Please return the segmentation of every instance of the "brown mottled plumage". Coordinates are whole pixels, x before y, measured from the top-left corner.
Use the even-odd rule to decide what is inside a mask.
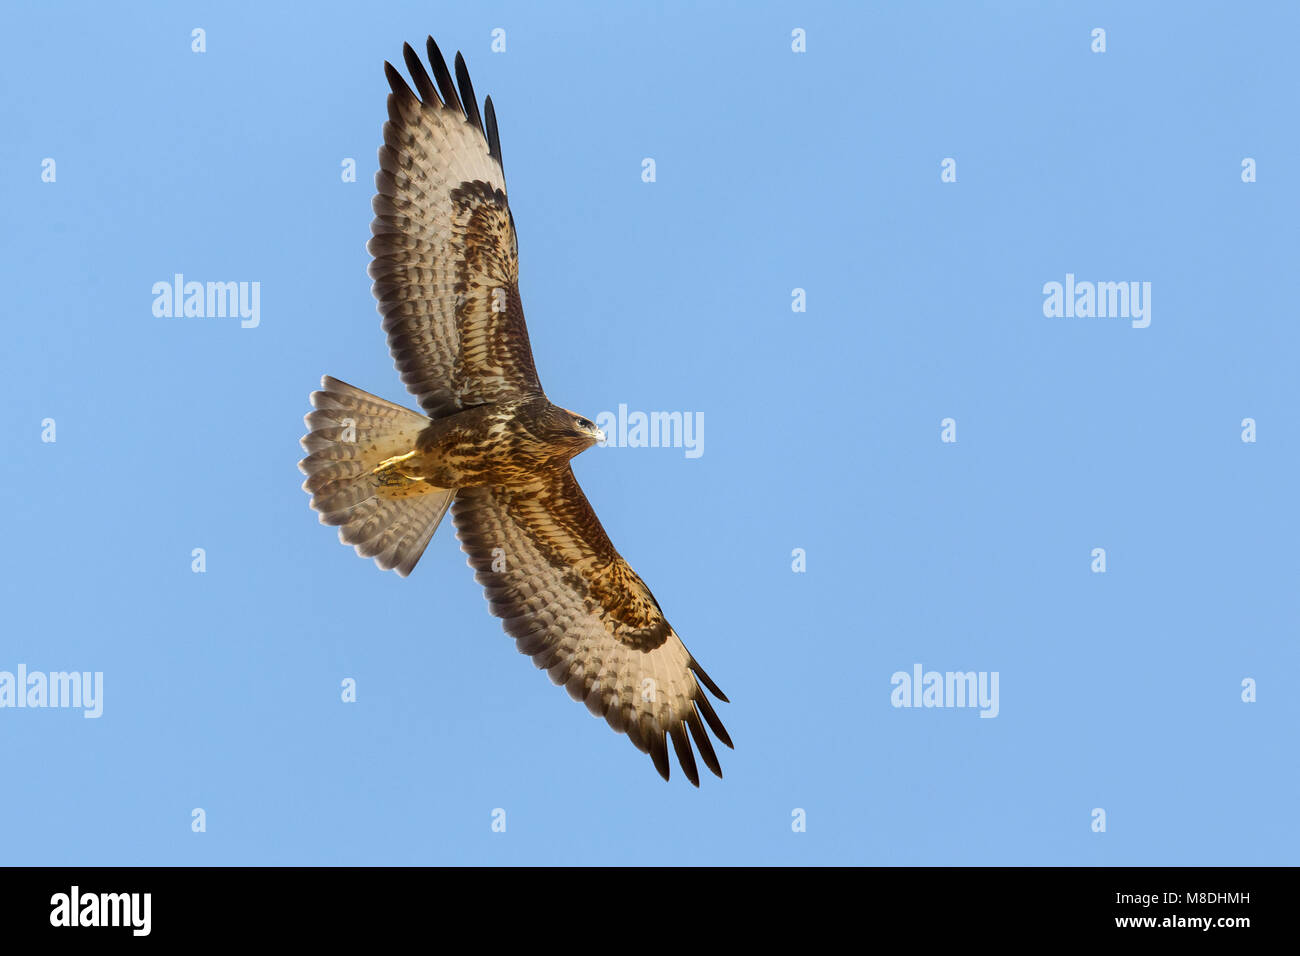
[[[403,48],[414,91],[389,63],[384,66],[391,87],[373,209],[370,276],[396,367],[426,414],[419,414],[328,377],[311,397],[303,485],[323,523],[339,526],[340,539],[382,567],[408,576],[450,506],[460,541],[495,613],[523,653],[651,758],[662,777],[669,778],[668,740],[687,778],[699,785],[693,742],[707,768],[722,776],[706,727],[729,748],[732,742],[703,690],[727,700],[682,644],[648,588],[614,548],[572,473],[569,461],[604,437],[591,422],[548,401],[537,378],[519,293],[516,232],[507,199],[495,113],[490,97],[481,115],[462,56],[456,55],[454,81],[432,37],[428,52],[433,78],[410,45]]]

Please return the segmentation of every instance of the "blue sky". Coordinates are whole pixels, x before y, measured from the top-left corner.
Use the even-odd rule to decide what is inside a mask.
[[[33,5],[12,9],[0,46],[0,187],[8,214],[3,486],[10,503],[0,670],[102,672],[103,710],[0,708],[0,862],[23,864],[862,864],[1294,864],[1297,860],[1297,408],[1296,251],[1295,8],[1280,4],[396,4],[269,8],[260,4]],[[732,703],[718,708],[738,747],[721,753],[726,780],[661,782],[646,759],[533,668],[491,617],[447,523],[407,581],[359,559],[309,510],[296,465],[308,395],[324,372],[412,406],[389,360],[366,274],[371,198],[387,90],[381,65],[428,35],[466,56],[478,93],[495,101],[521,254],[521,287],[540,376],[553,401],[588,414],[627,408],[703,414],[704,449],[596,447],[574,466],[607,531]],[[154,316],[152,286],[179,272],[192,280],[260,283],[259,322]],[[915,667],[999,675],[997,717],[966,707],[893,707],[891,677]],[[1075,281],[1149,283],[1150,322],[1044,315],[1044,285]]]

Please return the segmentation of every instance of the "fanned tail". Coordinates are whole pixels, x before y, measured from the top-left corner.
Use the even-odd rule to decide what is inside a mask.
[[[302,488],[312,495],[311,507],[320,513],[321,523],[338,526],[340,541],[354,547],[359,555],[373,558],[379,567],[407,577],[414,568],[456,494],[456,489],[438,488],[402,474],[401,459],[415,450],[419,434],[429,425],[429,418],[325,375],[321,390],[310,395],[314,410],[305,417],[309,432],[300,442],[308,454],[298,465],[307,477]]]

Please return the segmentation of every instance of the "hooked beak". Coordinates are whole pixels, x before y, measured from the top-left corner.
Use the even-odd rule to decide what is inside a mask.
[[[596,429],[596,438],[598,444],[602,444],[606,442],[607,437],[604,431],[600,429]]]

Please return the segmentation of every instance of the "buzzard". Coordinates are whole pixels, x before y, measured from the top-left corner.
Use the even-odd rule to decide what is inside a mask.
[[[490,96],[481,114],[463,57],[457,53],[454,80],[433,38],[426,41],[430,72],[409,44],[402,50],[415,89],[386,61],[389,94],[373,204],[370,277],[395,366],[424,411],[417,413],[327,376],[312,397],[301,467],[312,506],[358,554],[404,577],[411,573],[449,507],[457,535],[494,614],[522,653],[650,758],[665,781],[670,774],[667,739],[691,784],[700,783],[692,741],[705,765],[721,778],[720,764],[705,726],[728,748],[733,744],[704,691],[728,700],[684,646],[646,585],[614,548],[571,470],[570,459],[605,438],[589,419],[549,402],[537,376],[521,305],[515,225],[507,199],[496,116]]]

